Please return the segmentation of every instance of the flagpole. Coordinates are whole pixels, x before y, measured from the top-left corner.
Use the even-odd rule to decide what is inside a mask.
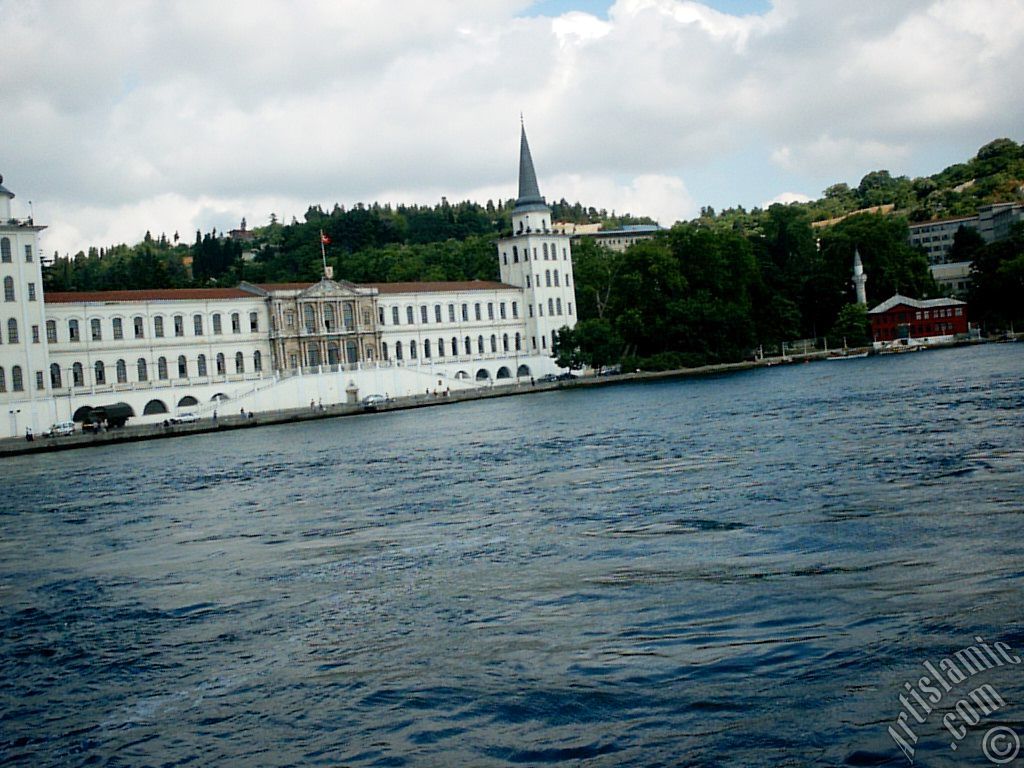
[[[323,268],[323,272],[325,279],[327,276],[327,269],[325,247],[325,239],[324,234],[322,228],[320,231],[320,240],[322,255]]]

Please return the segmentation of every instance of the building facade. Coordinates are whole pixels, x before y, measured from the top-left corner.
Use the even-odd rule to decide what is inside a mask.
[[[949,298],[926,300],[918,300],[896,294],[868,312],[875,347],[881,347],[893,342],[908,342],[912,340],[922,343],[946,343],[954,341],[956,337],[968,334],[969,328],[966,302]]]
[[[519,196],[513,215],[513,232],[497,242],[501,281],[430,282],[358,285],[324,278],[314,283],[242,284],[235,288],[53,293],[44,296],[37,235],[44,228],[11,216],[12,193],[0,184],[0,279],[4,288],[3,314],[0,318],[0,410],[0,438],[40,432],[59,420],[83,421],[90,409],[119,402],[130,406],[135,422],[160,421],[185,409],[210,416],[218,409],[256,411],[349,401],[366,394],[419,395],[514,382],[560,371],[550,353],[559,328],[576,324],[570,236],[552,230],[549,209],[540,193],[524,129],[521,134]]]

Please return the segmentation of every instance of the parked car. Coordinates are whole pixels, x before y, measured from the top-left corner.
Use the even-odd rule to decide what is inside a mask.
[[[183,412],[172,418],[169,420],[173,424],[195,423],[199,421],[199,416],[193,412]]]
[[[379,406],[387,403],[388,399],[385,395],[377,394],[371,394],[364,397],[361,402],[364,409],[373,410]]]
[[[546,374],[538,379],[538,381],[544,383],[557,381],[559,377],[555,374]]]
[[[45,433],[47,437],[64,436],[73,435],[75,432],[75,422],[71,421],[62,421],[52,425],[50,429]]]

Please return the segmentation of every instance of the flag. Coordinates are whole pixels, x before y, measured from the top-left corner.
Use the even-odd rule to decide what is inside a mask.
[[[330,245],[331,241],[330,237],[321,231],[320,235],[321,239],[321,243],[324,245]]]

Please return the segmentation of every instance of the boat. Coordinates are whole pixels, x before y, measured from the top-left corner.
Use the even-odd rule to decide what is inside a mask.
[[[869,357],[869,352],[865,351],[863,352],[848,354],[837,354],[826,357],[825,359],[831,361],[839,360],[858,359]]]

